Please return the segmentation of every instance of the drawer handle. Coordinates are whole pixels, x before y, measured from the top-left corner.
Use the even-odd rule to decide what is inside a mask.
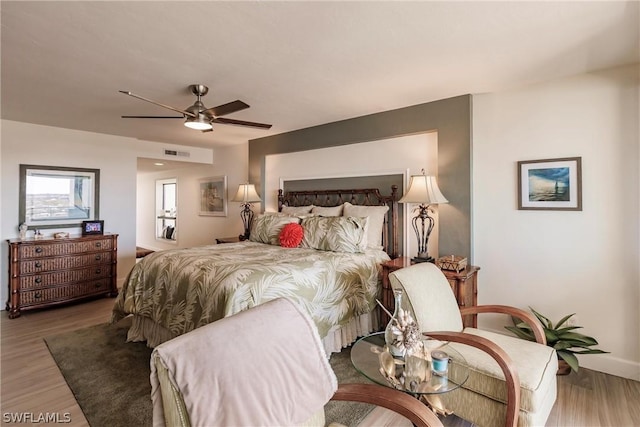
[[[100,248],[101,246],[101,242],[96,242],[95,245],[96,247]]]
[[[43,248],[39,247],[38,246],[35,250],[36,253],[41,253],[43,252]]]
[[[42,263],[40,262],[36,262],[35,265],[36,268],[40,268],[42,267]]]
[[[99,288],[102,287],[102,283],[97,283],[93,286],[95,286],[95,288]]]
[[[96,269],[95,272],[95,274],[100,274],[101,273],[101,269]]]
[[[40,299],[42,296],[40,292],[36,292],[34,295],[35,300],[36,299]]]
[[[97,261],[101,260],[101,255],[96,255],[95,258],[95,260],[99,260]]]
[[[35,283],[40,284],[42,282],[42,278],[41,277],[38,277],[35,279]]]

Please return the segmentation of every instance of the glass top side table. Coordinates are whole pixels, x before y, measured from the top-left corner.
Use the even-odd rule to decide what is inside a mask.
[[[449,362],[445,374],[440,374],[432,369],[431,363],[425,365],[427,372],[422,376],[425,380],[417,380],[412,376],[402,378],[405,367],[404,360],[396,359],[395,374],[396,381],[388,379],[384,376],[379,356],[384,350],[385,344],[383,331],[360,338],[351,348],[351,361],[357,371],[375,383],[388,387],[398,389],[418,397],[422,395],[441,394],[457,389],[465,383],[469,376],[469,370],[462,355],[448,344],[432,350],[432,355],[437,351],[445,352],[449,358]]]

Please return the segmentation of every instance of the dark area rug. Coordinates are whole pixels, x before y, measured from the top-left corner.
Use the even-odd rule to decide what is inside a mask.
[[[149,379],[150,371],[149,361],[152,350],[143,343],[126,343],[126,334],[130,323],[128,318],[115,325],[102,324],[71,332],[45,338],[45,342],[89,423],[93,427],[109,427],[152,426],[152,406],[150,398],[151,387]],[[369,413],[373,406],[367,404],[337,401],[328,403],[325,408],[326,424],[335,421],[348,426],[355,426]],[[365,383],[369,381],[353,368],[350,358],[350,349],[346,348],[340,353],[334,353],[329,360],[340,383]],[[448,425],[447,421],[454,415],[442,420]]]
[[[128,318],[115,325],[103,324],[45,338],[45,342],[89,423],[93,427],[152,426],[152,407],[150,397],[151,388],[149,380],[150,370],[149,362],[152,349],[148,348],[145,343],[126,343],[126,334],[130,323]],[[343,425],[355,425],[371,410],[372,406],[360,403],[340,402],[330,402],[325,409],[327,423],[339,419]],[[368,382],[351,365],[349,349],[345,349],[342,353],[335,353],[330,360],[340,383]]]
[[[44,338],[47,346],[89,423],[91,427],[152,426],[152,407],[150,397],[151,388],[149,379],[150,371],[149,361],[152,350],[143,343],[126,343],[126,335],[130,322],[126,319],[115,325],[102,324],[63,334]]]

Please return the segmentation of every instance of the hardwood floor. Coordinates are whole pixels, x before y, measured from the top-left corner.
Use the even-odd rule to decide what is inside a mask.
[[[42,338],[109,321],[113,301],[110,297],[84,303],[58,308],[23,313],[19,318],[8,319],[7,311],[3,311],[0,321],[1,340],[0,394],[3,425],[42,425],[42,423],[31,422],[11,423],[7,417],[31,415],[36,420],[41,416],[52,414],[62,420],[70,418],[70,426],[88,426],[87,421],[48,350]]]
[[[45,423],[31,422],[11,423],[7,417],[32,415],[36,422],[38,417],[55,416],[60,420],[70,417],[69,426],[88,426],[86,419],[51,356],[42,338],[109,321],[114,299],[106,298],[65,307],[24,313],[20,318],[9,320],[5,311],[0,315],[1,347],[1,366],[0,370],[2,425],[41,425]],[[640,382],[617,377],[582,368],[579,373],[558,377],[558,399],[547,422],[547,427],[590,426],[640,426]]]

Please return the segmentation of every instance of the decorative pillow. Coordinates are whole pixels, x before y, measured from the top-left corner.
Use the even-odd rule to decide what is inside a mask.
[[[280,245],[279,236],[282,229],[286,224],[293,223],[299,223],[298,217],[270,215],[261,215],[253,219],[249,240],[255,242],[276,245]]]
[[[284,217],[295,217],[299,219],[300,220],[308,217],[317,216],[317,215],[312,213],[304,214],[291,214],[280,212],[269,211],[265,211],[264,213],[263,211],[263,215],[270,215]]]
[[[304,233],[303,228],[300,224],[296,223],[289,223],[284,226],[281,231],[279,236],[280,246],[289,248],[293,248],[298,247],[303,239]]]
[[[266,215],[283,216],[291,216],[280,212],[272,211],[266,211],[262,213],[262,215]]]
[[[311,213],[319,215],[325,217],[331,217],[342,216],[343,210],[343,205],[332,207],[326,207],[314,206],[311,211]]]
[[[369,218],[368,225],[368,233],[367,235],[368,247],[378,249],[383,249],[382,242],[382,233],[385,216],[390,206],[367,206],[353,205],[347,201],[344,204],[343,216],[348,217],[365,217]]]
[[[302,226],[304,230],[304,236],[300,247],[327,251],[356,253],[365,252],[367,245],[366,238],[367,240],[366,228],[368,219],[364,218],[350,217],[310,217],[302,220]]]
[[[310,205],[306,206],[295,206],[297,207],[283,206],[281,209],[281,213],[291,215],[302,215],[311,213],[312,210],[314,206],[313,205]]]

